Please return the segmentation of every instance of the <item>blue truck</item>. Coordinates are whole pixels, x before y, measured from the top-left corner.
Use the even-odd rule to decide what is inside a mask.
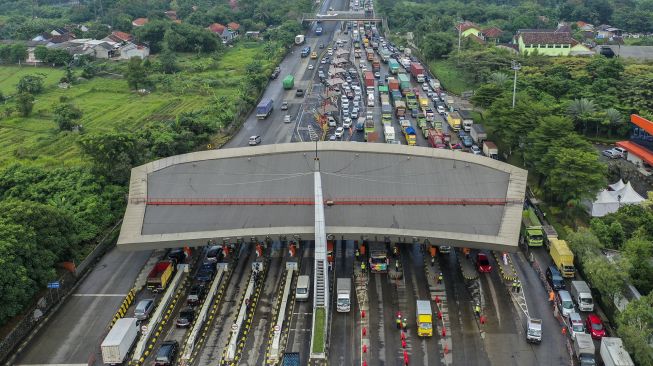
[[[300,366],[300,354],[296,352],[287,352],[283,354],[283,359],[281,365],[282,366]]]
[[[308,57],[311,51],[311,47],[309,46],[307,46],[303,48],[301,52],[301,57]]]
[[[319,36],[321,35],[323,30],[322,27],[320,27],[318,26],[315,31],[315,33],[318,37]]]
[[[272,111],[273,109],[273,100],[270,98],[263,98],[259,104],[257,106],[256,111],[256,115],[258,119],[264,119],[268,117]]]

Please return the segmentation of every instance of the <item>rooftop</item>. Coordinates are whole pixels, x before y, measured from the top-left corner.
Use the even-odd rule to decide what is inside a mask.
[[[526,178],[526,171],[495,160],[466,153],[427,148],[396,145],[337,142],[320,142],[318,146],[323,190],[327,233],[339,238],[359,239],[363,237],[411,242],[413,237],[435,243],[503,250],[516,250]],[[299,235],[311,241],[314,231],[313,183],[315,143],[294,143],[243,148],[205,151],[166,158],[133,169],[130,187],[130,198],[119,241],[119,247],[134,250],[185,245],[204,245],[207,239]]]

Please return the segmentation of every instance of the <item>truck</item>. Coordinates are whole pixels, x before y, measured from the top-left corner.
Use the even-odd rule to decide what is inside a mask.
[[[478,144],[482,144],[483,141],[487,139],[487,134],[484,129],[482,125],[478,124],[473,124],[469,130],[471,138]]]
[[[380,63],[379,59],[375,57],[372,62],[372,71],[375,72],[379,72],[380,70]]]
[[[573,299],[577,304],[580,311],[592,312],[594,309],[594,305],[592,296],[591,291],[587,283],[584,281],[576,280],[578,281],[571,281],[571,294]]]
[[[399,80],[398,80],[394,78],[390,79],[389,77],[388,82],[388,87],[391,92],[394,91],[398,91],[400,87]]]
[[[397,100],[394,104],[395,104],[395,113],[397,117],[400,117],[405,115],[406,110],[406,106],[405,102],[401,100]]]
[[[114,365],[123,363],[127,357],[138,336],[139,330],[138,320],[135,318],[122,318],[117,320],[101,344],[101,348],[103,363]]]
[[[294,86],[294,76],[292,75],[288,75],[283,79],[282,83],[285,90],[289,90],[293,88]]]
[[[417,330],[418,336],[426,336],[431,337],[433,334],[433,315],[430,302],[429,300],[416,300],[416,312]]]
[[[429,129],[428,132],[428,136],[427,138],[431,147],[435,148],[439,148],[443,149],[446,148],[445,140],[442,132],[435,129]]]
[[[441,84],[439,80],[434,78],[431,78],[429,81],[429,85],[433,91],[436,91],[440,89],[441,88]]]
[[[337,278],[337,312],[349,312],[351,308],[351,278]]]
[[[370,71],[366,71],[364,75],[364,82],[366,87],[374,87],[375,79],[373,73]]]
[[[523,241],[530,247],[539,247],[543,245],[543,233],[541,225],[539,220],[533,208],[529,206],[529,207],[523,210],[522,214],[522,218],[521,231],[520,235]]]
[[[273,100],[270,98],[263,98],[259,103],[257,106],[256,111],[256,117],[259,119],[264,119],[268,117],[272,111],[273,109]]]
[[[316,35],[319,36],[322,34],[323,30],[323,28],[321,27],[316,27],[315,32]]]
[[[418,83],[423,83],[424,81],[425,74],[425,70],[423,66],[420,63],[416,62],[412,62],[410,65],[410,72],[412,76],[416,79]]]
[[[311,51],[311,47],[309,46],[307,46],[303,48],[301,52],[301,58],[308,57]]]
[[[298,45],[304,44],[305,40],[305,36],[303,35],[296,35],[295,40],[295,44]]]
[[[169,260],[164,260],[156,263],[153,268],[149,273],[146,280],[146,285],[149,290],[153,292],[158,292],[164,290],[171,279],[174,271],[174,262]]]
[[[466,132],[470,132],[472,126],[474,122],[472,114],[470,110],[459,110],[458,112],[461,116],[462,120],[462,124],[463,128]]]
[[[369,61],[373,61],[374,57],[374,53],[373,49],[369,48],[366,48],[366,59]]]
[[[375,130],[374,120],[372,119],[366,119],[364,125],[365,142],[366,141],[368,141],[368,135],[372,134]]]
[[[420,108],[425,109],[429,107],[429,100],[427,96],[425,95],[420,95],[422,94],[418,95],[418,99]]]
[[[405,91],[410,90],[411,87],[409,78],[406,74],[400,73],[402,74],[398,74],[399,86],[399,87],[402,92]]]
[[[300,353],[296,352],[287,352],[283,354],[281,365],[282,366],[300,366]]]
[[[382,62],[387,64],[389,62],[391,55],[390,51],[386,48],[384,48],[380,51],[380,55]]]
[[[557,239],[552,239],[550,242],[550,247],[549,251],[554,263],[561,273],[562,276],[568,278],[573,278],[575,275],[574,260],[574,255],[569,248],[565,240]],[[540,232],[544,233],[543,232],[540,225]]]
[[[595,366],[597,363],[595,359],[595,346],[590,334],[584,333],[577,333],[574,337],[573,343],[574,353],[581,366]]]
[[[393,58],[392,58],[388,61],[390,72],[393,74],[397,74],[399,71],[399,64],[397,60]]]
[[[394,143],[395,139],[395,130],[393,126],[389,125],[385,126],[384,127],[384,134],[385,142],[388,143]]]
[[[527,342],[532,343],[540,343],[542,339],[542,320],[534,318],[528,318],[526,324],[526,338]]]
[[[411,125],[404,130],[404,135],[409,146],[415,146],[416,144],[416,134],[415,130]]]
[[[452,130],[458,132],[461,128],[462,119],[458,112],[451,112],[447,117],[447,121]]]
[[[600,350],[600,355],[604,365],[607,366],[635,366],[630,356],[623,346],[622,338],[610,337],[603,337],[601,341]]]
[[[499,160],[498,159],[498,150],[497,145],[490,141],[484,141],[483,144],[483,154],[488,157]]]

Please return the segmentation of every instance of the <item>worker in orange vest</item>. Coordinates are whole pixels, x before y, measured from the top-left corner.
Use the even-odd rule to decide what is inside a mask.
[[[429,252],[430,250],[430,255],[432,258],[436,256],[437,252],[437,247],[436,249],[435,245],[430,245]]]
[[[553,303],[555,298],[555,295],[553,290],[550,290],[549,293],[549,299],[550,303]]]
[[[366,247],[364,243],[362,245],[361,243],[360,250],[360,254],[364,257],[365,257]]]

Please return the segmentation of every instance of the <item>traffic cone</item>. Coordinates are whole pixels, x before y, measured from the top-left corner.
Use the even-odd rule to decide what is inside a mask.
[[[405,340],[406,338],[405,332],[402,331],[401,334],[401,340]]]
[[[365,310],[362,310],[361,313],[361,317],[364,318],[365,318],[366,313]]]
[[[446,335],[446,327],[443,326],[442,331],[442,336],[445,337]]]
[[[449,350],[448,348],[448,344],[445,343],[444,350],[445,355],[448,354]]]
[[[367,366],[367,362],[368,361],[364,360],[363,359],[362,366]]]
[[[435,302],[439,304],[440,303],[440,299],[438,295],[436,295],[435,298]]]
[[[367,353],[367,346],[368,345],[364,344],[362,349],[363,353]]]
[[[403,341],[402,339],[402,348],[405,349],[407,345],[405,338]]]
[[[364,328],[363,326],[362,331],[362,335],[365,336],[366,336],[367,331],[365,326]]]
[[[442,317],[442,312],[440,311],[438,311],[438,319],[440,319],[441,321]]]

